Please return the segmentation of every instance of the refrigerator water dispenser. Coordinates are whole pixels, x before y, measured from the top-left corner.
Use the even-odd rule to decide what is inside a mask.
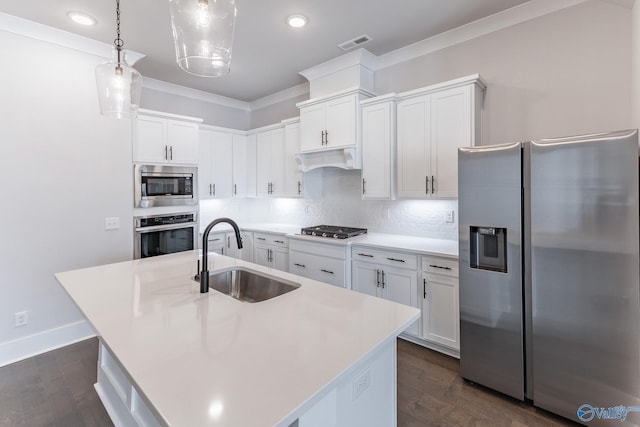
[[[473,268],[505,273],[507,272],[506,246],[507,238],[507,228],[484,227],[470,226],[470,267]]]

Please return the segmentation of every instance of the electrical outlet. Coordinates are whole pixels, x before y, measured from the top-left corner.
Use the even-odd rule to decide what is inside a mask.
[[[105,218],[105,230],[110,230],[119,229],[120,227],[120,222],[119,217],[107,217],[109,218]]]
[[[360,374],[353,380],[352,384],[353,398],[351,399],[355,400],[370,387],[371,381],[370,368],[368,368]]]
[[[15,327],[18,327],[27,325],[28,321],[28,313],[27,311],[23,311],[21,312],[16,312],[14,315]]]
[[[453,223],[454,221],[454,217],[455,211],[453,210],[445,210],[445,222],[448,223]]]

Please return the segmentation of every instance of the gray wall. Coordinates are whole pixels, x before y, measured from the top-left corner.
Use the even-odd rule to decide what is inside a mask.
[[[277,123],[284,119],[295,117],[299,116],[299,110],[296,106],[297,101],[298,102],[304,101],[309,99],[309,95],[308,93],[259,109],[253,110],[251,113],[251,128],[253,129]]]
[[[0,221],[3,225],[0,249],[0,365],[22,357],[72,342],[91,329],[78,326],[84,323],[84,318],[55,279],[53,273],[131,259],[133,234],[131,225],[132,213],[131,121],[106,118],[99,114],[94,68],[105,59],[60,46],[0,31],[0,49],[9,67],[4,67],[0,81],[0,130],[2,150],[0,173],[3,185]],[[18,328],[14,327],[14,313],[28,310],[29,324]],[[121,229],[104,231],[104,217],[120,217]]]
[[[554,137],[627,128],[631,126],[631,11],[626,8],[598,0],[594,0],[541,17],[377,72],[375,78],[376,91],[381,94],[395,91],[400,92],[479,72],[488,84],[484,113],[483,144],[492,144],[546,137]]]
[[[251,120],[249,111],[223,106],[212,103],[172,94],[148,88],[143,88],[141,99],[141,108],[194,117],[202,118],[204,124],[242,130],[246,130],[250,129]]]

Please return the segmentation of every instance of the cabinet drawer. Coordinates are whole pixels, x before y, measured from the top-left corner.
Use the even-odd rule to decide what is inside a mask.
[[[290,250],[293,251],[302,252],[334,258],[342,260],[346,260],[347,251],[347,247],[343,245],[304,241],[295,239],[290,240]]]
[[[424,272],[444,275],[458,277],[458,268],[459,270],[458,260],[454,259],[425,256],[422,256],[422,268]]]
[[[345,287],[345,261],[321,256],[293,251],[289,256],[289,272],[302,276],[341,287]]]
[[[279,247],[288,248],[289,244],[288,238],[282,235],[273,234],[256,232],[254,235],[254,240],[256,244],[266,244]]]
[[[418,255],[397,252],[383,251],[366,247],[353,246],[352,249],[352,260],[356,260],[375,263],[380,265],[417,270]]]

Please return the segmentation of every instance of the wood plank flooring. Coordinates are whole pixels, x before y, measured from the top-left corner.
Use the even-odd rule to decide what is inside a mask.
[[[577,426],[577,424],[504,396],[480,386],[467,384],[460,378],[458,360],[399,339],[398,344],[398,427],[456,426],[497,427]],[[96,380],[97,348],[97,339],[93,338],[0,368],[0,427],[109,427],[113,426],[93,387]]]

